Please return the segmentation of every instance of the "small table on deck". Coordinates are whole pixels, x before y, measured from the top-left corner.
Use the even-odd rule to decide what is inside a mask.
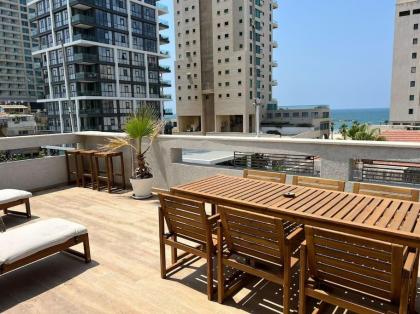
[[[172,193],[179,196],[188,196],[218,205],[233,205],[303,224],[347,233],[372,239],[380,240],[420,249],[420,203],[351,193],[330,191],[326,190],[263,181],[223,175],[217,175],[211,177],[171,188]],[[294,192],[295,198],[288,198],[283,195],[287,192]]]

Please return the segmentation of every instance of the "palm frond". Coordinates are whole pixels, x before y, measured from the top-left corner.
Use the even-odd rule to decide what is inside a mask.
[[[129,146],[127,147],[131,147],[136,151],[137,151],[136,147],[131,144],[129,138],[113,137],[115,138],[109,138],[107,144],[103,145],[100,146],[100,149],[103,150],[108,150],[115,151],[123,148]]]

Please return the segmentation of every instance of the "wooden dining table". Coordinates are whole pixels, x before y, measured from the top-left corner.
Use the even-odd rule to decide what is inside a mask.
[[[217,205],[233,206],[278,217],[293,222],[337,231],[420,249],[420,203],[380,197],[376,197],[344,192],[339,192],[293,185],[284,184],[224,175],[217,175],[193,182],[177,186],[171,188],[171,193],[179,196],[190,197]]]

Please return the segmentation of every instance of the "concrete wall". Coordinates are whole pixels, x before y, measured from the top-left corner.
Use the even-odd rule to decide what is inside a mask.
[[[171,136],[163,135],[155,140],[147,157],[154,175],[154,187],[166,188],[220,173],[241,176],[243,171],[212,166],[194,165],[182,163],[182,149],[191,149],[227,151],[316,155],[321,158],[320,170],[321,177],[346,180],[350,180],[350,159],[373,159],[411,161],[420,162],[420,143],[372,142],[344,141],[298,139],[274,138],[202,136],[193,136],[183,135]],[[0,163],[0,188],[21,188],[31,190],[36,190],[66,182],[66,170],[64,156],[5,163]],[[57,145],[61,143],[79,143],[80,147],[89,148],[97,148],[112,137],[125,135],[120,133],[83,132],[74,134],[52,135],[0,139],[0,150],[30,147],[48,145]],[[127,180],[131,175],[131,155],[130,150],[124,149],[124,157]]]

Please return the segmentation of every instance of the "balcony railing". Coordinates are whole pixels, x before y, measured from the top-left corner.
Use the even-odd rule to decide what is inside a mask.
[[[86,34],[78,33],[80,34],[76,34],[73,36],[73,40],[75,41],[80,40],[92,41],[96,41],[96,37],[94,35]]]
[[[92,16],[85,15],[81,14],[77,14],[72,16],[72,25],[75,26],[85,29],[91,28],[94,27],[95,23],[95,18]]]
[[[171,70],[170,66],[159,66],[159,71],[165,73],[170,73],[171,71]]]
[[[87,90],[83,91],[77,91],[77,96],[101,96],[101,91],[97,90]]]
[[[87,10],[91,8],[95,5],[95,1],[93,0],[70,0],[69,2],[70,6],[76,8],[80,10]]]
[[[161,80],[160,83],[163,87],[171,87],[172,85],[170,80]]]
[[[97,73],[89,72],[79,72],[75,74],[75,80],[80,81],[95,81],[98,79],[98,75]]]
[[[170,41],[168,36],[160,35],[159,34],[159,39],[161,44],[168,44]]]
[[[161,15],[168,14],[169,10],[167,6],[160,3],[157,3],[156,6],[158,10],[158,14]]]
[[[168,29],[169,27],[169,23],[167,21],[159,19],[159,29],[161,30]]]
[[[75,53],[73,57],[73,61],[77,63],[96,63],[98,60],[98,56],[94,54],[86,53]]]

